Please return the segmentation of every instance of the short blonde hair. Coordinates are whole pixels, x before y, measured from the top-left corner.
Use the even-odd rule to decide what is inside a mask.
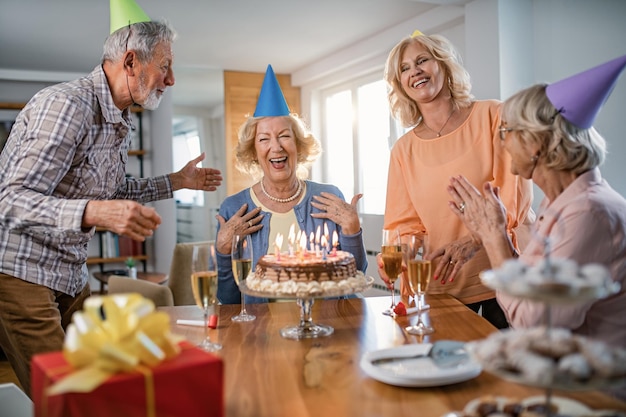
[[[300,179],[308,178],[310,165],[315,161],[321,152],[321,144],[308,129],[302,119],[294,113],[287,116],[274,116],[288,119],[291,128],[295,137],[298,158],[297,161],[297,174]],[[238,143],[235,149],[236,161],[236,166],[241,172],[249,174],[256,178],[260,177],[263,174],[259,166],[255,146],[255,141],[257,126],[260,120],[266,117],[254,117],[250,116],[241,126],[238,133]]]
[[[539,144],[540,153],[545,160],[547,167],[559,171],[569,171],[580,174],[599,166],[604,162],[606,154],[606,143],[604,139],[593,127],[586,129],[579,128],[568,121],[559,113],[546,96],[546,84],[537,84],[513,95],[503,103],[502,116],[508,127],[520,131],[517,137],[525,143]]]
[[[387,83],[389,104],[392,115],[406,127],[415,126],[421,117],[421,113],[416,102],[407,95],[400,82],[402,57],[407,47],[414,43],[418,43],[425,47],[443,69],[447,77],[453,103],[456,108],[466,107],[470,105],[474,98],[471,93],[471,86],[469,74],[462,65],[460,56],[451,42],[446,38],[440,35],[420,35],[413,37],[408,37],[401,40],[390,52],[386,62],[384,78]]]

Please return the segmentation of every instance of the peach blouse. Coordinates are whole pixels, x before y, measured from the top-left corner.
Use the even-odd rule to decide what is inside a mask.
[[[510,157],[501,144],[498,131],[500,124],[500,102],[494,100],[474,101],[469,116],[457,129],[440,137],[432,139],[422,139],[412,130],[401,137],[392,148],[390,160],[384,223],[384,228],[400,228],[400,233],[420,232],[429,234],[429,252],[446,244],[469,235],[469,231],[449,208],[448,203],[451,199],[447,191],[450,177],[462,174],[480,190],[484,182],[489,181],[501,189],[501,198],[507,209],[507,228],[517,246],[516,228],[524,222],[529,212],[532,200],[532,186],[530,182],[510,173]],[[480,271],[491,268],[485,250],[481,249],[462,268],[454,281],[441,284],[439,280],[431,283],[428,293],[449,293],[467,305],[495,297],[494,291],[482,285],[478,275]],[[408,289],[401,285],[403,294],[409,293]]]

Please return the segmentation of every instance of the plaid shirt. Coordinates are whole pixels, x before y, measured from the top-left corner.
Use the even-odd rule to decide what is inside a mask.
[[[171,184],[167,175],[146,179],[126,178],[125,173],[131,126],[129,110],[120,111],[114,104],[102,66],[98,65],[88,76],[77,80],[48,87],[36,94],[18,116],[0,158],[0,263],[0,272],[74,296],[83,288],[88,278],[86,263],[88,244],[96,229],[82,229],[81,224],[84,210],[89,200],[131,199],[142,203],[172,197]]]

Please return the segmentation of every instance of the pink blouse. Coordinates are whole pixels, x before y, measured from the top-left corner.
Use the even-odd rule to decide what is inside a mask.
[[[626,347],[626,290],[625,286],[626,268],[626,199],[612,189],[608,183],[602,179],[600,171],[596,168],[581,175],[552,202],[545,198],[541,205],[533,236],[520,259],[531,265],[544,256],[544,240],[548,239],[551,257],[572,259],[582,265],[589,263],[600,263],[609,268],[613,279],[622,285],[621,292],[609,298],[576,305],[551,305],[551,321],[553,326],[568,328],[576,333],[599,340],[618,347]],[[497,298],[512,327],[523,328],[542,324],[547,305],[541,303],[518,299],[498,292]]]

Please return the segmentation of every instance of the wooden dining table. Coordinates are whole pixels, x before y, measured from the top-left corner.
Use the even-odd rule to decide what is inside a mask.
[[[409,416],[440,417],[452,411],[463,410],[468,402],[492,396],[503,396],[519,400],[530,397],[546,395],[545,390],[505,380],[484,371],[473,379],[449,385],[426,387],[400,387],[386,384],[370,377],[360,367],[361,357],[367,352],[409,344],[428,343],[445,339],[464,341],[481,340],[498,329],[449,295],[427,295],[426,300],[431,307],[422,315],[436,329],[433,334],[424,337],[407,334],[404,327],[417,321],[416,314],[394,318],[381,314],[390,305],[390,297],[374,297],[333,300],[315,300],[310,312],[313,322],[332,326],[335,331],[329,336],[296,340],[283,338],[280,334],[282,327],[299,324],[301,311],[295,300],[247,305],[248,312],[256,315],[256,321],[241,323],[231,321],[231,317],[239,313],[241,305],[221,305],[213,307],[219,318],[217,328],[209,330],[210,338],[224,346],[217,354],[224,361],[224,389],[225,417],[334,416],[388,417]],[[194,344],[203,339],[203,328],[175,324],[177,319],[201,320],[203,312],[196,306],[158,307],[170,315],[172,332],[183,336]],[[576,400],[593,409],[606,409],[626,411],[626,404],[598,391],[555,391],[551,395]]]

